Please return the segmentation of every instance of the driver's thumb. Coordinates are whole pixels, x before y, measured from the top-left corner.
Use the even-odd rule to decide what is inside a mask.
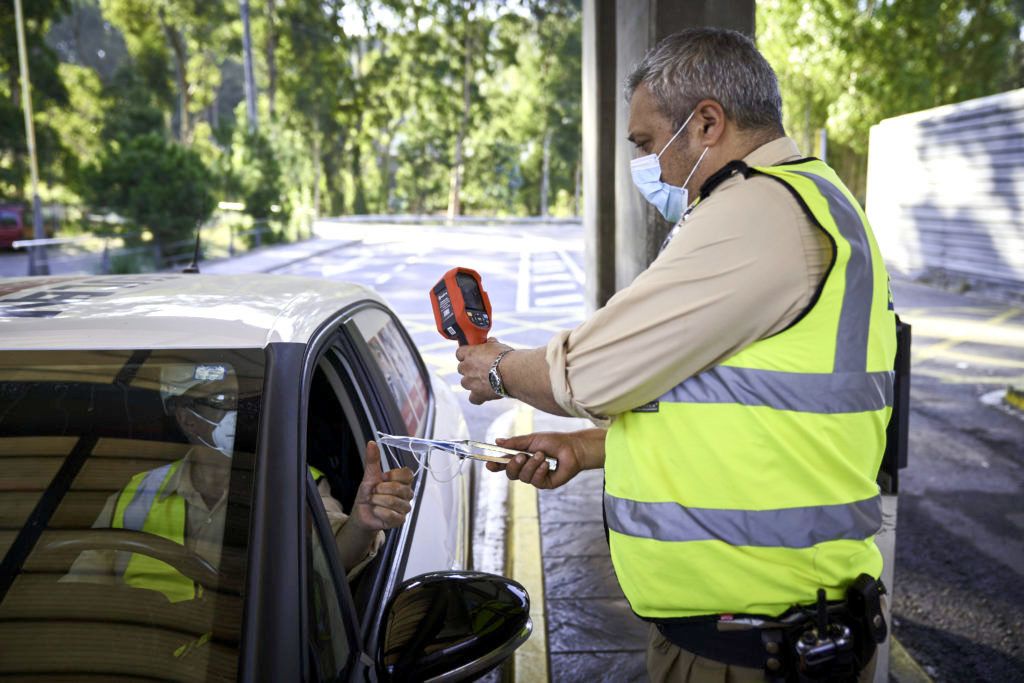
[[[366,453],[365,466],[366,474],[374,474],[379,476],[383,475],[381,464],[381,455],[378,445],[373,441],[368,441],[366,449]]]

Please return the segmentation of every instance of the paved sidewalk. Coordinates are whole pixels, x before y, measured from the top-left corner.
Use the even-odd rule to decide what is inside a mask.
[[[539,492],[538,498],[550,679],[557,682],[594,681],[646,681],[645,657],[647,625],[632,613],[615,577],[604,532],[602,510],[603,470],[583,472],[561,489]],[[592,427],[586,420],[560,418],[534,411],[532,431],[571,431]],[[526,486],[516,481],[512,486]]]

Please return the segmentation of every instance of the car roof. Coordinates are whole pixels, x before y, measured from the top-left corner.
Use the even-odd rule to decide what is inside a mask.
[[[274,342],[308,343],[317,329],[339,310],[363,300],[383,301],[374,291],[355,284],[309,278],[266,274],[244,275],[152,274],[145,275],[45,277],[0,279],[0,349],[20,350],[235,348],[262,348]]]

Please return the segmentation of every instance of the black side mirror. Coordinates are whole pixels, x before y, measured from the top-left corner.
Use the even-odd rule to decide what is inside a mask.
[[[407,581],[400,586],[384,611],[384,633],[377,654],[378,669],[382,680],[399,682],[417,680],[458,681],[477,677],[499,665],[528,638],[533,628],[529,615],[529,597],[524,587],[510,579],[485,573],[448,571],[423,574]]]

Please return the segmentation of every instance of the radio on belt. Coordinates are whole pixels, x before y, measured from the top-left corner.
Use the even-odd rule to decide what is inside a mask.
[[[459,345],[473,345],[485,342],[491,327],[491,307],[488,295],[483,289],[480,275],[470,268],[457,267],[448,271],[431,290],[430,295],[438,331],[446,338],[458,341]]]

